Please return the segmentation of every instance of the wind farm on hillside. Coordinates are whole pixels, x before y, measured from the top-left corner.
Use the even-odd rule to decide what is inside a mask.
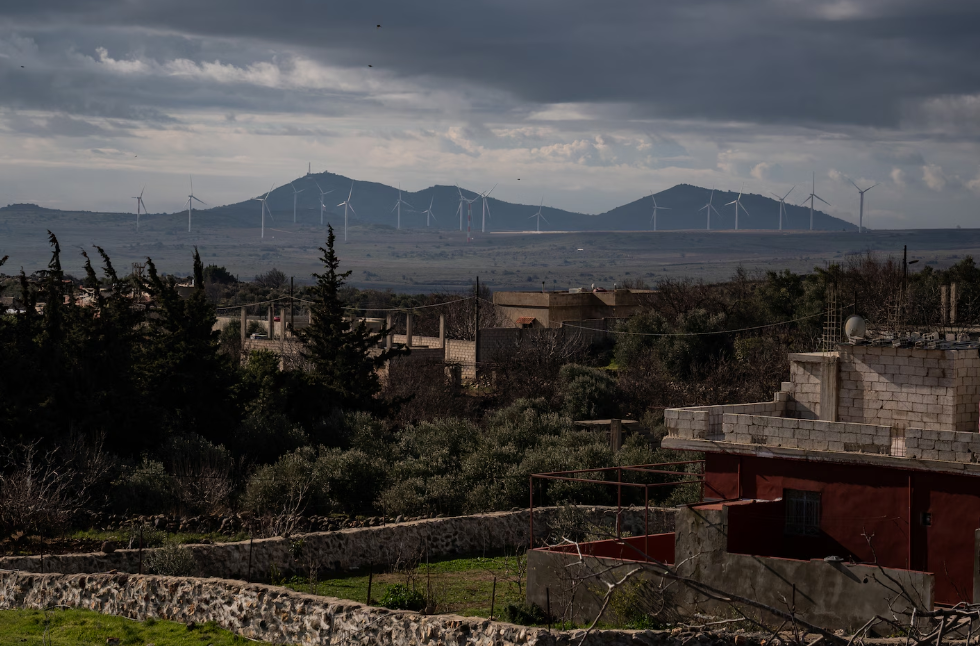
[[[143,187],[135,198],[136,214],[59,211],[21,204],[0,208],[0,253],[29,273],[47,264],[46,230],[55,231],[66,248],[100,244],[121,262],[137,262],[151,256],[163,271],[185,271],[188,254],[197,246],[205,259],[246,277],[276,267],[304,279],[316,264],[326,225],[333,225],[344,246],[343,255],[354,269],[353,282],[402,290],[451,288],[480,275],[490,286],[553,288],[641,279],[649,283],[666,276],[714,279],[726,277],[739,265],[762,270],[775,261],[799,272],[853,253],[894,252],[910,233],[868,230],[860,209],[858,226],[818,210],[817,178],[812,174],[807,197],[797,205],[787,200],[796,188],[770,197],[745,191],[744,185],[737,193],[682,184],[642,197],[598,215],[589,215],[546,206],[544,196],[535,204],[516,204],[494,197],[498,184],[479,192],[457,185],[437,185],[415,192],[326,172],[308,173],[242,202],[210,207],[195,192],[193,177],[188,179],[189,192],[184,201],[188,228],[183,229],[182,213],[148,213],[143,199],[150,189]],[[980,246],[980,231],[917,231],[910,245],[927,263],[946,264]],[[862,203],[867,190],[857,187]]]

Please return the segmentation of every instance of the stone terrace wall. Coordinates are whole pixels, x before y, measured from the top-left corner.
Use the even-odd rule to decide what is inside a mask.
[[[82,608],[137,620],[151,617],[182,622],[214,622],[239,635],[263,641],[308,645],[352,643],[392,646],[416,646],[420,644],[441,644],[494,646],[563,646],[581,643],[585,646],[617,646],[659,644],[678,646],[692,642],[694,635],[647,631],[573,631],[561,632],[451,615],[426,615],[366,606],[351,601],[301,594],[282,588],[217,579],[196,579],[116,574],[94,575],[43,575],[0,571],[0,609],[64,607]],[[705,634],[697,644],[733,645],[736,637]],[[742,644],[758,643],[741,637]]]
[[[405,560],[461,554],[482,554],[516,546],[527,546],[530,527],[528,510],[438,519],[431,519],[384,526],[297,535],[288,539],[281,537],[211,545],[188,545],[183,547],[194,555],[197,565],[194,574],[200,576],[247,580],[267,580],[274,569],[282,575],[307,572],[309,563],[318,562],[323,570],[347,571],[370,566],[388,567]],[[110,554],[94,553],[0,558],[0,569],[70,574],[114,571],[139,573],[139,550],[123,549]],[[623,509],[623,529],[636,535],[644,533],[644,509]],[[673,531],[673,509],[651,510],[651,532],[658,533]],[[549,522],[556,512],[555,508],[535,509],[534,526],[536,539],[543,539],[549,531]],[[613,527],[616,508],[589,507],[586,515],[590,522]],[[145,549],[144,558],[153,550]]]

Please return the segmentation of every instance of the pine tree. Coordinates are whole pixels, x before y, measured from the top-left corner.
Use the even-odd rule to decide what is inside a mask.
[[[311,306],[310,325],[296,333],[304,344],[303,356],[312,369],[312,374],[318,385],[332,393],[338,399],[332,404],[345,410],[376,410],[381,406],[376,398],[381,389],[377,369],[383,366],[392,358],[409,352],[401,349],[381,349],[381,342],[391,331],[386,327],[375,333],[371,332],[362,320],[354,324],[354,312],[347,312],[339,292],[352,272],[339,272],[340,262],[335,253],[335,233],[329,226],[326,248],[320,247],[325,272],[313,275],[317,282],[310,292],[315,302]]]

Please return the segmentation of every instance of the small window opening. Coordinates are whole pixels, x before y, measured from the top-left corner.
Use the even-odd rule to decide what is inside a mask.
[[[790,490],[784,490],[785,512],[785,534],[795,536],[820,536],[821,505],[821,492]]]

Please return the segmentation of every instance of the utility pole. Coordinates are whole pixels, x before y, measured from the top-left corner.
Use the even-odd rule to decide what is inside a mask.
[[[474,338],[475,340],[474,353],[475,371],[479,360],[479,320],[480,298],[479,278],[477,275],[476,280],[475,315],[475,330]]]
[[[289,293],[290,303],[290,333],[295,335],[294,320],[294,307],[293,303],[294,283],[293,284],[294,278],[290,276],[290,289]]]

